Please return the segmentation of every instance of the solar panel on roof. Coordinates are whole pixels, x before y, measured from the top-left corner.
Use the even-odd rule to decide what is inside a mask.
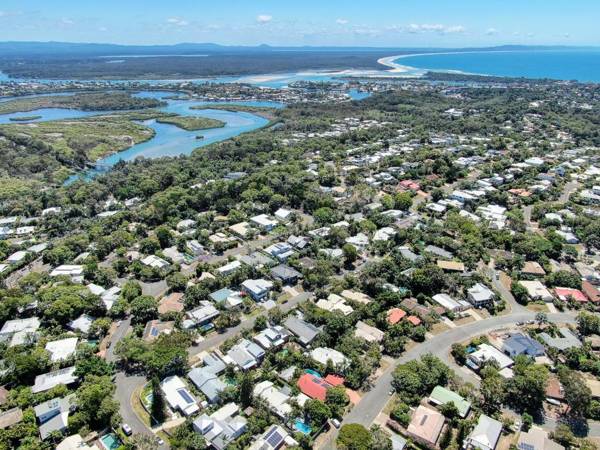
[[[277,428],[273,428],[267,435],[265,438],[266,442],[274,448],[275,448],[283,441],[283,437],[279,432]]]
[[[192,397],[190,395],[185,389],[181,388],[182,389],[178,389],[177,391],[182,398],[187,402],[185,403],[194,403],[194,401]]]
[[[158,336],[159,332],[157,328],[153,327],[152,326],[150,333],[151,336]]]
[[[526,443],[522,443],[518,445],[521,450],[535,450],[535,446]]]

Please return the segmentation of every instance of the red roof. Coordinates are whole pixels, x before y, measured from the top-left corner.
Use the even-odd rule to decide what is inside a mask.
[[[407,322],[408,321],[415,326],[417,326],[421,324],[421,319],[415,316],[410,316],[407,318]]]
[[[582,289],[583,293],[590,299],[593,303],[600,302],[600,292],[593,284],[586,280],[582,282]]]
[[[399,183],[402,187],[407,188],[412,190],[417,191],[420,189],[420,184],[411,180],[404,180]]]
[[[327,389],[331,387],[331,385],[321,378],[315,376],[311,374],[305,373],[298,380],[297,384],[302,393],[313,399],[318,399],[325,402]]]
[[[339,376],[339,375],[330,374],[326,376],[324,380],[333,387],[343,385],[345,380],[344,377]]]
[[[588,301],[587,297],[580,290],[576,289],[568,288],[563,288],[559,287],[554,290],[556,295],[563,301],[566,301],[571,296],[575,301],[584,303]]]
[[[403,310],[399,308],[392,308],[394,309],[390,309],[387,313],[387,319],[389,323],[393,325],[396,324],[406,316],[406,312]]]

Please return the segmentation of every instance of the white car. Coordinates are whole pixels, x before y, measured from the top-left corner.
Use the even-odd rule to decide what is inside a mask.
[[[121,427],[126,436],[131,436],[132,434],[132,430],[130,426],[126,423],[123,423]]]

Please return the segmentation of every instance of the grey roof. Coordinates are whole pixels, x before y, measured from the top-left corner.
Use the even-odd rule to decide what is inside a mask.
[[[524,354],[533,357],[542,356],[544,353],[544,348],[542,344],[528,336],[526,336],[520,333],[516,333],[505,340],[503,344],[505,349],[508,349],[512,355],[519,355]]]
[[[252,267],[256,267],[261,265],[264,266],[271,266],[277,262],[272,258],[263,253],[256,251],[250,254],[241,256],[237,259],[241,262]]]
[[[565,350],[572,347],[580,347],[583,345],[576,336],[566,327],[561,327],[563,328],[559,328],[559,332],[561,333],[562,337],[553,337],[548,334],[544,332],[539,335],[546,344],[551,347],[555,348],[559,350]]]
[[[217,401],[221,392],[226,388],[226,384],[222,382],[212,370],[210,367],[204,367],[200,368],[193,368],[188,374],[188,376],[196,386],[208,399],[212,403]]]
[[[39,431],[41,439],[44,440],[54,431],[62,431],[66,429],[68,425],[68,414],[61,413],[54,416],[49,420],[39,426]]]
[[[301,273],[289,266],[284,264],[281,264],[274,267],[270,270],[270,274],[275,278],[285,281],[292,279],[295,279],[303,277]]]
[[[53,411],[68,411],[74,406],[76,398],[75,394],[71,394],[62,398],[55,398],[45,402],[39,404],[34,407],[35,414],[37,418],[45,415]]]
[[[294,316],[289,316],[284,323],[285,327],[289,329],[292,334],[294,334],[303,345],[307,345],[311,343],[317,336],[321,332],[318,328],[311,324]]]
[[[483,450],[493,450],[498,442],[502,429],[502,424],[496,420],[482,414],[479,418],[478,423],[470,434],[467,440],[471,447]]]
[[[39,375],[35,379],[34,385],[31,392],[36,393],[43,392],[61,384],[68,385],[75,382],[78,378],[75,374],[76,366],[70,367]]]
[[[451,259],[453,258],[453,253],[447,251],[439,247],[432,245],[428,245],[425,249],[426,252],[431,253],[444,258]]]
[[[213,373],[218,374],[222,372],[226,368],[226,364],[217,356],[213,353],[210,353],[203,357],[203,363],[207,366],[209,366]]]

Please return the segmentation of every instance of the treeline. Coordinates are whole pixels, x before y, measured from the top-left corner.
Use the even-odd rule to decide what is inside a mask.
[[[241,75],[280,72],[290,72],[309,69],[328,70],[359,69],[382,69],[381,65],[377,63],[378,59],[390,55],[383,52],[302,52],[282,51],[274,54],[268,53],[221,54],[195,58],[185,57],[163,57],[121,58],[119,63],[108,64],[106,58],[54,59],[30,59],[2,62],[0,69],[12,78],[73,79],[137,79],[188,78],[225,75]]]

